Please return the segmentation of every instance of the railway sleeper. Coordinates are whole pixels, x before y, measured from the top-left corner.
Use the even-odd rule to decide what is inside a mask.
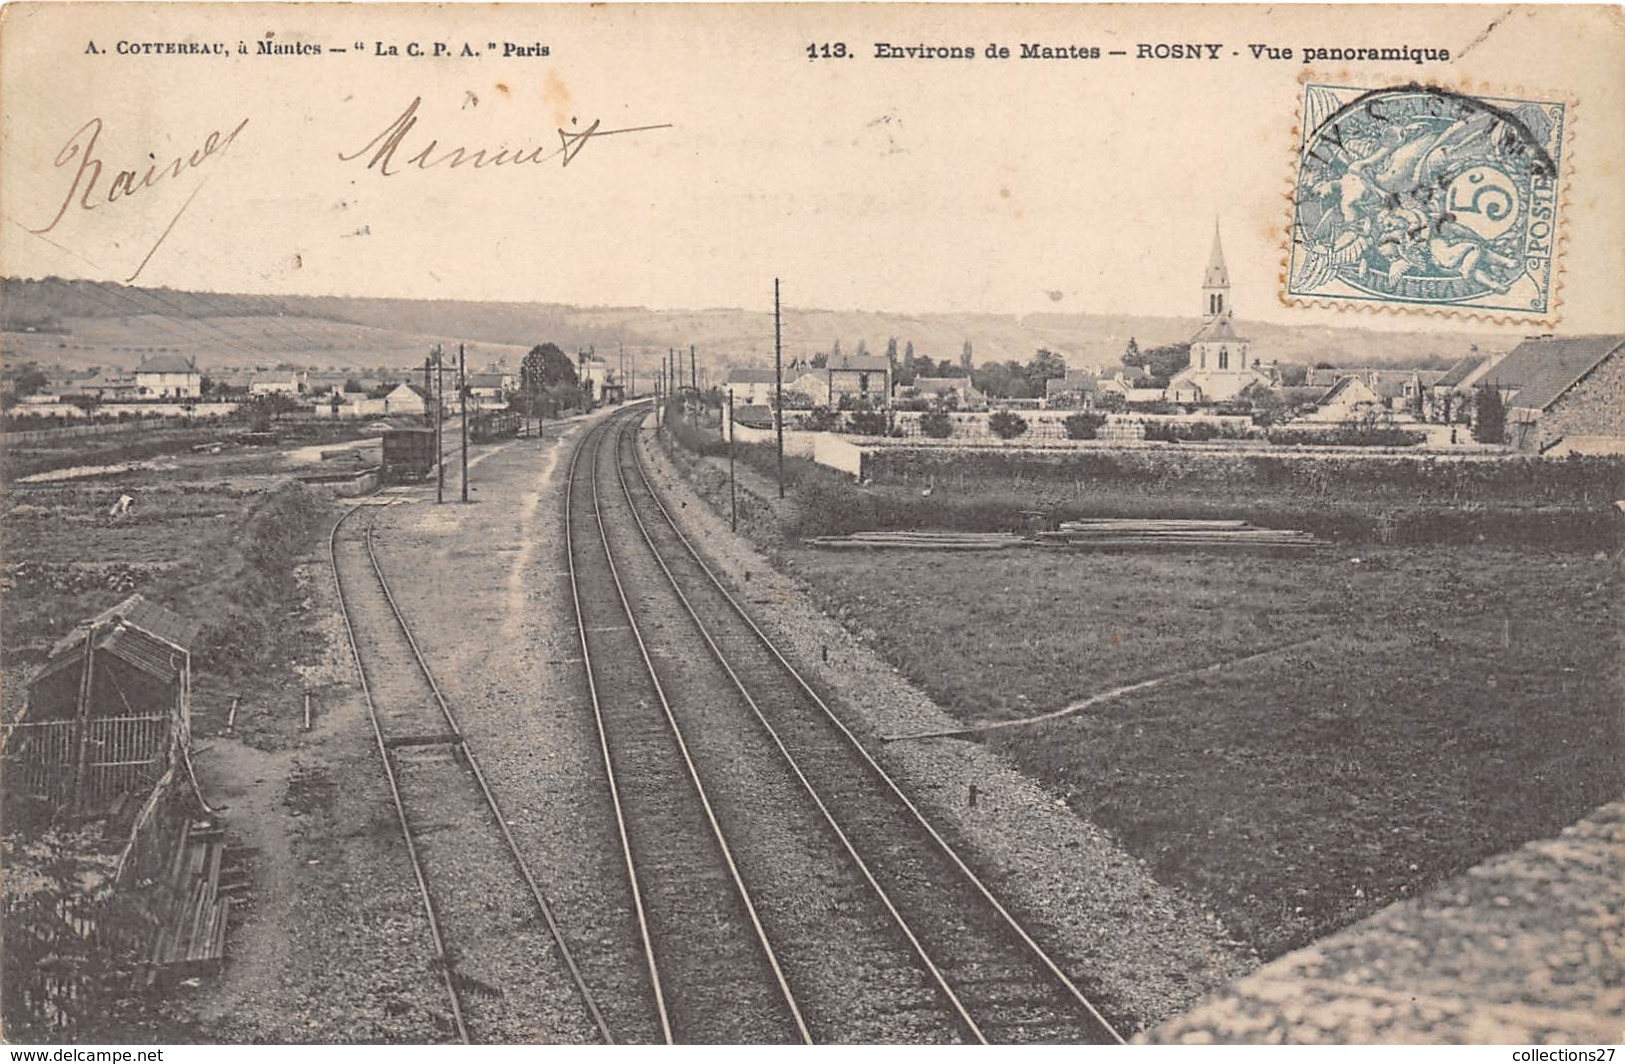
[[[451,732],[410,735],[384,738],[385,748],[416,747],[442,745],[461,746],[464,740],[460,733]]]

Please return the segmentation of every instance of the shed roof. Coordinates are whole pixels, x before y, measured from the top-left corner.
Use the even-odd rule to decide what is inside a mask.
[[[733,367],[728,372],[726,383],[739,384],[774,383],[777,378],[774,370],[754,367]]]
[[[138,593],[82,623],[54,646],[45,665],[35,677],[34,682],[78,663],[89,632],[96,631],[95,652],[108,652],[147,673],[173,681],[184,665],[184,658],[199,634],[200,625],[146,599]]]
[[[1576,337],[1531,339],[1519,344],[1488,376],[1487,380],[1504,390],[1516,389],[1509,401],[1509,406],[1540,411],[1545,410],[1596,367],[1625,347],[1625,335],[1605,334]]]

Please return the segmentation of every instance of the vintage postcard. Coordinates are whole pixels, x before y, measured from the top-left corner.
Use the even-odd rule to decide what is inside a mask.
[[[5,1041],[186,1055],[185,1045],[744,1044],[1483,1044],[1606,1055],[1625,1029],[1621,957],[1625,824],[1620,611],[1625,487],[1625,17],[1618,6],[17,3],[0,7],[0,1007]]]

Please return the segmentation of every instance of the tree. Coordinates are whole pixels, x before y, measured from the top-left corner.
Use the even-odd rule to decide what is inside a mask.
[[[908,341],[905,346],[901,368],[898,374],[898,383],[903,384],[912,384],[917,375],[916,355],[912,341]]]
[[[1013,439],[1027,432],[1029,426],[1026,420],[1016,413],[1006,410],[1000,410],[994,412],[989,418],[988,425],[990,430],[1001,439]]]
[[[1505,408],[1498,387],[1486,383],[1478,388],[1476,396],[1476,418],[1472,427],[1474,441],[1481,443],[1496,444],[1504,443],[1505,438]]]
[[[199,387],[200,395],[207,396],[213,394],[216,389],[216,382],[208,375],[200,375]]]
[[[866,339],[860,338],[854,353],[854,356],[859,358],[866,357],[868,354]]]
[[[1063,357],[1047,349],[1039,348],[1025,369],[1025,376],[1032,396],[1043,396],[1046,391],[1046,382],[1050,379],[1064,378],[1067,374],[1067,367]]]
[[[809,361],[810,367],[815,369],[819,368],[823,368],[827,365],[830,356],[824,352],[818,352],[813,355]],[[838,352],[838,341],[836,346]]]
[[[361,393],[365,391],[364,387],[358,379],[352,377],[345,380],[342,390],[346,393]]]
[[[1190,365],[1190,343],[1181,343],[1151,348],[1144,353],[1146,373],[1152,378],[1154,386],[1166,387],[1173,376]]]
[[[1300,363],[1280,363],[1277,368],[1281,387],[1301,387],[1307,382],[1308,367]]]
[[[12,376],[12,387],[15,397],[22,398],[36,394],[48,386],[50,380],[35,362],[30,361],[20,365]]]
[[[960,359],[961,369],[965,375],[970,375],[973,363],[973,350],[971,342],[968,339],[964,341]]]
[[[1121,363],[1126,367],[1137,368],[1145,366],[1145,359],[1135,338],[1131,337],[1121,357]]]

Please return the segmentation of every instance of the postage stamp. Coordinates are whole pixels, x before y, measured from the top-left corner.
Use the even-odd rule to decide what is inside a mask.
[[[1289,303],[1370,304],[1541,321],[1556,320],[1562,202],[1562,151],[1568,112],[1564,102],[1469,95],[1417,84],[1377,89],[1309,83],[1304,90],[1283,298]]]

